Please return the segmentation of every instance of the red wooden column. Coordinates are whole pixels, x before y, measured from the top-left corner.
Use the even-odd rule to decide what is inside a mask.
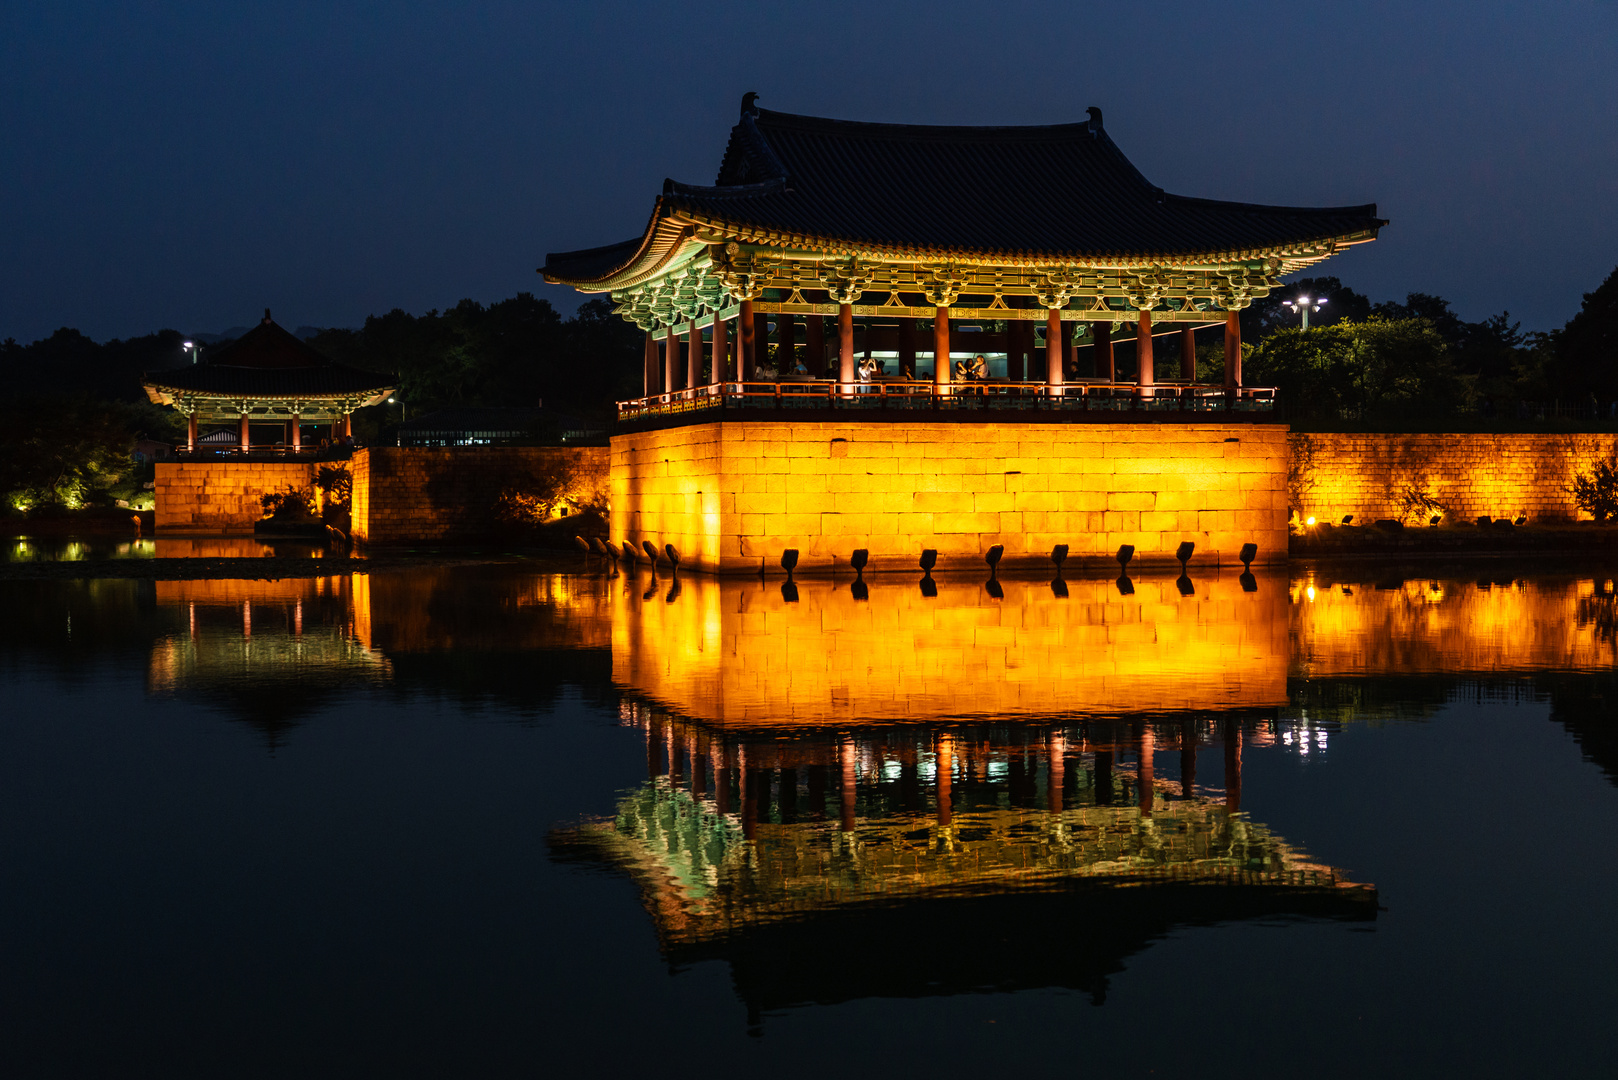
[[[1225,375],[1224,384],[1228,392],[1239,389],[1242,385],[1241,329],[1238,310],[1229,310],[1227,314],[1224,339],[1225,355]]]
[[[951,381],[949,307],[940,306],[935,308],[934,335],[935,393],[946,395]]]
[[[935,770],[937,781],[937,822],[940,827],[947,827],[952,823],[952,778],[954,758],[953,749],[953,736],[946,734],[940,734],[937,739]]]
[[[1064,384],[1062,338],[1062,326],[1058,308],[1050,308],[1047,313],[1046,328],[1046,382],[1050,396],[1060,396],[1060,387]]]
[[[679,354],[679,347],[674,327],[671,323],[665,330],[664,341],[664,377],[662,391],[666,393],[672,393],[677,387],[677,377]]]
[[[300,413],[294,412],[290,422],[290,433],[291,435],[290,444],[293,451],[297,452],[301,450],[301,417]]]
[[[795,327],[795,316],[784,312],[776,314],[777,338],[777,379],[786,379],[796,372],[796,363],[794,335]]]
[[[854,328],[851,304],[840,304],[838,312],[838,335],[839,353],[838,378],[844,396],[854,393],[855,371],[854,348]]]
[[[819,315],[807,315],[806,320],[806,366],[811,376],[824,377],[830,374],[825,348],[824,331],[824,318]]]
[[[197,448],[199,426],[197,413],[194,408],[189,414],[188,419],[188,429],[187,448],[189,452],[195,452]]]
[[[248,413],[244,412],[240,414],[239,435],[239,452],[243,454],[247,453],[249,449],[250,434],[249,433],[249,417]]]
[[[716,383],[724,382],[730,378],[728,335],[728,326],[726,321],[720,317],[719,313],[715,311],[712,333],[711,359],[712,375],[710,381]]]
[[[643,387],[643,396],[649,397],[656,393],[658,388],[658,380],[659,352],[656,340],[652,332],[648,330],[645,335],[644,378]]]
[[[351,412],[344,411],[342,419],[342,430],[341,434],[344,439],[352,439]]]
[[[739,380],[746,381],[755,379],[756,367],[756,351],[757,331],[753,300],[743,300],[740,305],[740,311],[738,317],[738,344]]]
[[[1094,364],[1096,377],[1112,382],[1116,379],[1112,333],[1112,324],[1108,322],[1096,322],[1091,324],[1096,349]]]
[[[1188,384],[1186,393],[1189,397],[1196,380],[1196,365],[1194,327],[1189,324],[1182,329],[1181,336],[1181,374]]]
[[[1026,381],[1026,352],[1023,344],[1025,327],[1029,325],[1023,320],[1012,319],[1007,321],[1007,377],[1010,382],[1017,383]]]
[[[1061,332],[1064,361],[1064,381],[1067,372],[1077,372],[1077,351],[1078,325],[1072,322],[1062,322],[1061,327]]]
[[[1155,360],[1152,336],[1152,322],[1150,310],[1140,310],[1139,315],[1137,345],[1138,369],[1138,383],[1141,397],[1152,397],[1151,387],[1155,385],[1154,359]]]

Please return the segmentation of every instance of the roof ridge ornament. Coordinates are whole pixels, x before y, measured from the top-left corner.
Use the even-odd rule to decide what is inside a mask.
[[[262,321],[262,325],[268,325],[272,323],[271,312],[270,308],[266,307],[264,310],[264,316]]]
[[[1089,116],[1088,126],[1092,136],[1097,132],[1103,129],[1102,111],[1099,107],[1091,106],[1086,109]]]
[[[757,92],[748,92],[743,95],[740,109],[741,115],[745,117],[750,115],[756,118],[758,114],[758,110],[756,105],[756,101],[759,96]]]

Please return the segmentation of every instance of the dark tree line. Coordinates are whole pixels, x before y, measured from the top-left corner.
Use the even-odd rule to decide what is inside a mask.
[[[1243,367],[1246,382],[1278,386],[1289,417],[1298,422],[1416,425],[1467,417],[1486,422],[1532,419],[1549,407],[1591,419],[1611,419],[1618,396],[1618,272],[1617,268],[1596,291],[1585,294],[1580,312],[1563,328],[1545,333],[1525,333],[1506,311],[1473,323],[1461,319],[1443,298],[1423,293],[1375,304],[1334,277],[1303,279],[1286,285],[1243,312],[1243,340],[1256,343]],[[1299,314],[1285,303],[1302,296],[1328,300],[1310,319],[1311,330],[1301,331]]]
[[[487,306],[465,299],[452,308],[414,316],[399,309],[368,319],[360,330],[325,330],[309,339],[314,346],[337,361],[371,370],[398,373],[401,396],[413,413],[443,406],[533,406],[539,404],[589,417],[610,418],[613,401],[641,394],[643,333],[613,314],[609,300],[587,300],[573,317],[563,320],[548,301],[524,293]]]

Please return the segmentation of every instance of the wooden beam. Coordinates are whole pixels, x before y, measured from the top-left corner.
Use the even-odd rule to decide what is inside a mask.
[[[1111,322],[1096,322],[1091,324],[1091,330],[1095,343],[1094,377],[1116,382],[1116,375]]]
[[[1180,330],[1181,343],[1181,377],[1187,381],[1188,385],[1195,383],[1196,375],[1196,367],[1194,327],[1187,325]]]

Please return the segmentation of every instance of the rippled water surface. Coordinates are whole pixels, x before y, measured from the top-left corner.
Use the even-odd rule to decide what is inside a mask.
[[[653,1075],[997,1074],[1032,1068],[1096,1075],[1609,1075],[1618,964],[1618,606],[1607,572],[1420,577],[1366,571],[1125,580],[747,581],[528,574],[511,568],[462,568],[271,581],[0,581],[0,1062],[12,1076]]]

